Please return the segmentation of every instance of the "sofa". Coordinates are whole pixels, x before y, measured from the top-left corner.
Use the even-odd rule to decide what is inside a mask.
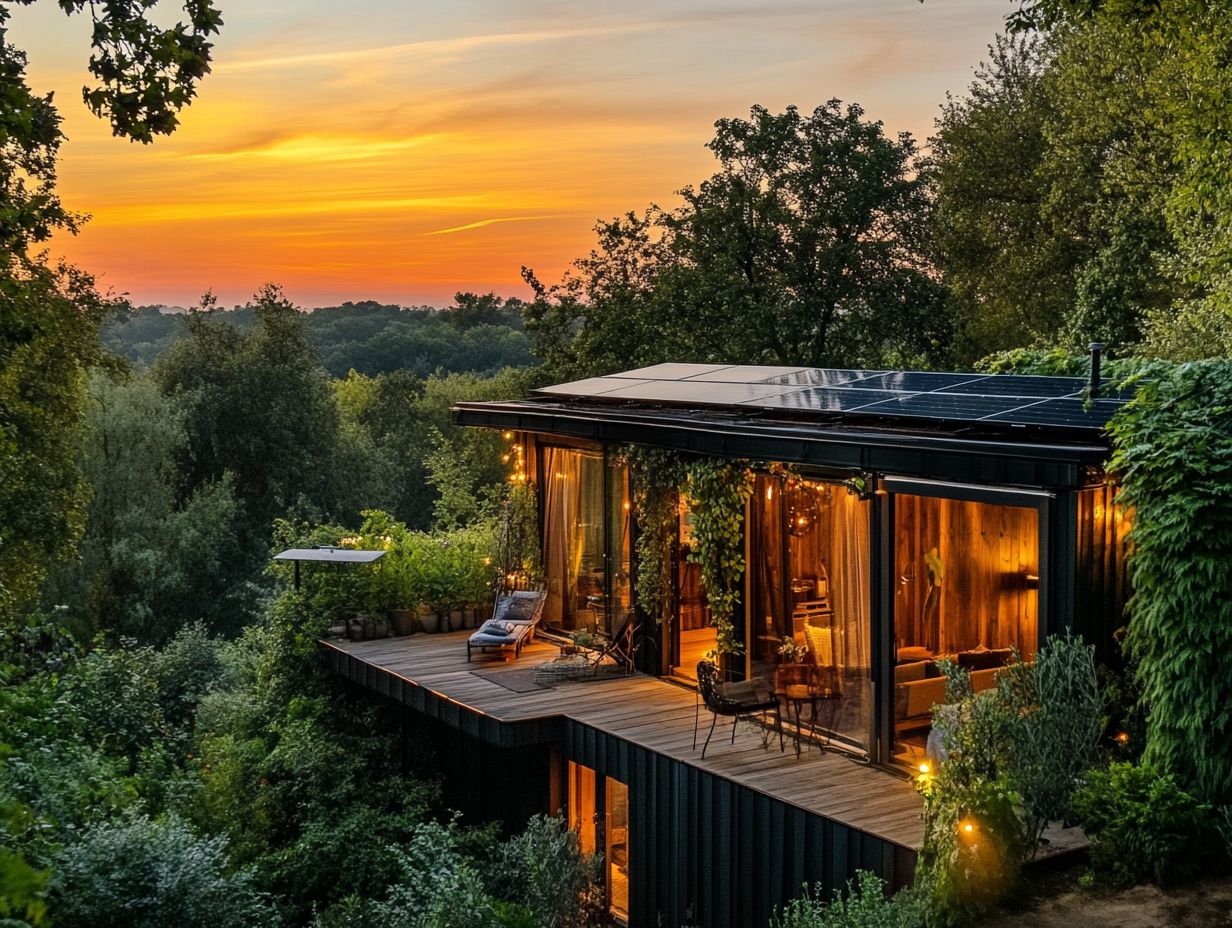
[[[899,732],[926,727],[931,724],[933,705],[946,703],[946,680],[935,660],[917,660],[896,665],[894,669],[894,729]],[[1008,650],[978,649],[957,654],[955,659],[959,666],[969,670],[972,690],[977,693],[995,685],[998,672],[1012,660],[1012,652]]]

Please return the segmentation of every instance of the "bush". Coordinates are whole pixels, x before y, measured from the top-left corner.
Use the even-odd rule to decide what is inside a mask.
[[[562,818],[535,815],[524,830],[499,848],[496,869],[499,877],[489,883],[490,890],[499,897],[520,906],[534,914],[535,924],[551,928],[584,924],[601,911],[602,895],[598,888],[598,859],[582,853],[577,835]]]
[[[1148,880],[1164,885],[1195,876],[1220,853],[1220,842],[1211,808],[1182,790],[1170,774],[1162,774],[1149,764],[1114,763],[1107,771],[1092,771],[1074,799],[1074,808],[1092,842],[1091,855],[1095,870],[1115,885],[1130,885]]]
[[[794,899],[771,919],[771,928],[920,928],[925,922],[925,908],[921,900],[914,892],[906,890],[887,899],[884,882],[871,871],[858,871],[856,879],[848,883],[846,899],[837,890],[830,901],[824,901],[817,890],[811,892],[806,888],[803,895]]]
[[[175,818],[158,821],[142,817],[125,824],[103,824],[87,830],[79,841],[64,848],[53,861],[52,920],[60,928],[254,928],[276,925],[276,920],[262,895],[255,891],[246,872],[228,873],[225,838],[201,838],[186,825]]]

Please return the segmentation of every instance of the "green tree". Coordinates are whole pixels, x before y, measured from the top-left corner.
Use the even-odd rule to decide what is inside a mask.
[[[204,619],[216,627],[232,627],[237,610],[229,588],[236,582],[233,537],[237,511],[230,474],[181,494],[177,463],[187,449],[186,413],[175,397],[164,397],[150,377],[140,375],[123,381],[98,373],[91,379],[90,402],[82,434],[81,468],[92,490],[85,531],[75,557],[52,573],[43,596],[52,604],[69,606],[78,628],[89,634],[103,629],[159,643],[193,619]]]
[[[48,562],[69,552],[80,531],[86,492],[75,466],[72,434],[84,411],[85,372],[99,362],[98,325],[109,304],[99,296],[90,277],[65,265],[54,265],[30,249],[59,229],[75,231],[81,219],[63,207],[56,192],[56,161],[63,138],[59,115],[50,96],[37,96],[26,83],[26,54],[10,43],[6,29],[12,4],[0,3],[0,488],[0,612],[32,599]],[[99,84],[83,91],[85,102],[97,115],[108,118],[116,134],[145,142],[175,129],[177,112],[190,101],[198,81],[209,69],[210,37],[222,23],[210,0],[187,0],[188,23],[162,29],[147,19],[148,2],[61,0],[60,7],[70,15],[88,10],[94,21],[90,69]]]
[[[257,561],[264,556],[274,519],[297,510],[307,515],[334,517],[342,511],[343,484],[350,477],[333,467],[339,436],[339,416],[326,372],[320,366],[318,355],[306,340],[301,314],[273,284],[256,293],[252,305],[257,324],[248,331],[239,330],[207,308],[186,316],[189,337],[177,343],[153,371],[161,389],[185,409],[186,449],[180,460],[184,494],[214,485],[230,473],[241,514],[237,543]]]
[[[863,366],[892,363],[928,366],[945,360],[949,333],[942,288],[922,255],[930,203],[911,136],[886,137],[880,123],[866,120],[862,108],[833,100],[806,115],[791,107],[779,115],[754,106],[749,119],[720,119],[710,147],[721,169],[701,185],[682,190],[683,205],[669,212],[655,208],[598,225],[599,246],[554,287],[546,287],[527,269],[523,273],[537,295],[526,311],[527,328],[554,376],[600,373],[665,360]]]

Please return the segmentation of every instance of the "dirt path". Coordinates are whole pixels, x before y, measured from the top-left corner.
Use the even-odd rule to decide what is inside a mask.
[[[1232,876],[1225,876],[1167,890],[1151,886],[1140,886],[1124,891],[1074,888],[1072,882],[1055,896],[1037,899],[1022,910],[1000,916],[987,922],[985,928],[1232,928]]]

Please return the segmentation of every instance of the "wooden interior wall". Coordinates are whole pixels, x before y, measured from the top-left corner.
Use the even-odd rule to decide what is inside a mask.
[[[1115,632],[1125,624],[1125,607],[1131,592],[1126,561],[1128,550],[1127,534],[1132,524],[1132,513],[1125,512],[1115,505],[1116,488],[1108,485],[1080,490],[1077,495],[1077,555],[1074,618],[1074,628],[1096,647],[1097,660],[1117,666],[1121,661],[1120,650],[1115,641]]]
[[[895,553],[895,627],[898,646],[923,646],[940,655],[981,646],[991,648],[1018,647],[1025,656],[1033,655],[1037,647],[1039,551],[1038,512],[1033,508],[997,505],[901,494],[895,497],[894,549]],[[942,565],[942,580],[930,601],[930,572],[926,556],[935,547]]]

